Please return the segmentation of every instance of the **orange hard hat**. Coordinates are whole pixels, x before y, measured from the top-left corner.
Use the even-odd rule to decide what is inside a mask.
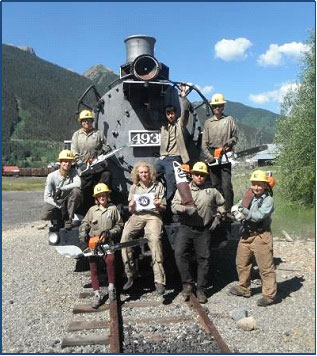
[[[272,190],[275,185],[276,181],[274,177],[270,176],[266,178],[268,179],[267,180],[269,185]]]

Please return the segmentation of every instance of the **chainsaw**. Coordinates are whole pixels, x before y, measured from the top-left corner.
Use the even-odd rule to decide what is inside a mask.
[[[210,147],[209,149],[216,161],[207,165],[212,166],[220,165],[232,162],[235,159],[246,156],[251,155],[256,153],[267,149],[269,147],[266,145],[262,145],[251,148],[241,151],[237,152],[233,152],[231,148],[230,147],[225,145],[224,147]]]
[[[81,176],[91,173],[93,173],[94,169],[96,168],[102,163],[109,158],[113,156],[118,152],[127,146],[125,144],[124,146],[117,148],[106,154],[99,155],[98,157],[92,160],[90,159],[88,159],[86,163],[82,163],[78,168],[78,175]]]
[[[78,259],[82,257],[99,256],[103,256],[108,253],[112,253],[117,250],[124,248],[134,247],[139,246],[141,247],[142,254],[144,254],[144,245],[149,241],[145,238],[142,238],[120,243],[106,243],[100,244],[96,242],[94,247],[92,243],[86,249],[82,250],[79,246],[74,244],[70,245],[63,245],[55,246],[57,252],[65,257]]]
[[[97,238],[99,241],[99,237],[91,237],[89,240],[89,245],[82,253],[84,257],[99,256],[103,256],[109,253],[113,253],[114,251],[119,250],[123,248],[134,247],[139,246],[144,247],[144,244],[148,242],[147,238],[142,238],[125,242],[119,243],[106,243],[102,244],[98,243]]]

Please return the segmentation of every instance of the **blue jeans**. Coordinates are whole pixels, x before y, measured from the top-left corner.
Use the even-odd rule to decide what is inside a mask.
[[[167,201],[171,199],[173,196],[174,192],[176,188],[176,183],[173,165],[173,161],[177,161],[178,163],[182,163],[182,160],[180,156],[169,156],[171,157],[166,157],[162,160],[158,159],[155,164],[155,168],[157,172],[157,176],[164,175],[166,183],[166,197]]]

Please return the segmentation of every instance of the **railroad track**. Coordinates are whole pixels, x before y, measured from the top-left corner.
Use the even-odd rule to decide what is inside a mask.
[[[69,324],[66,330],[67,334],[62,341],[61,348],[72,348],[69,352],[78,352],[80,346],[80,352],[87,352],[83,347],[87,345],[102,345],[96,352],[105,353],[229,353],[231,352],[214,325],[208,316],[208,310],[205,306],[201,306],[193,294],[186,304],[180,296],[172,300],[157,296],[152,293],[147,293],[137,300],[133,300],[133,294],[129,297],[122,295],[123,300],[108,302],[97,309],[93,309],[90,304],[79,304],[74,306],[73,311],[74,319]],[[86,298],[92,296],[92,292],[80,293],[80,298]]]

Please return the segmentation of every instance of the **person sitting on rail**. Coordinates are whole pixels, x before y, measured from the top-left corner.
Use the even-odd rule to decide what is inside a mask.
[[[80,228],[80,238],[81,242],[87,241],[88,245],[92,245],[94,239],[98,244],[109,242],[118,238],[123,227],[123,222],[116,206],[109,202],[109,198],[111,191],[107,185],[103,183],[99,183],[94,188],[94,192],[93,196],[95,199],[96,205],[91,207],[82,221]],[[89,259],[92,285],[94,292],[94,300],[92,304],[92,308],[98,308],[103,302],[105,296],[101,294],[97,271],[98,261],[98,257],[92,255]],[[115,255],[110,251],[105,254],[103,258],[106,264],[107,268],[108,286],[109,300],[112,301],[116,299],[115,279]]]
[[[220,192],[216,189],[211,187],[206,181],[208,174],[208,166],[203,162],[196,162],[191,170],[192,180],[189,184],[190,189],[194,203],[194,205],[183,205],[180,192],[177,190],[172,201],[172,212],[179,215],[181,224],[175,237],[174,248],[176,263],[181,276],[183,287],[183,294],[185,301],[189,300],[190,296],[193,291],[195,283],[192,273],[192,250],[193,248],[197,263],[197,298],[200,303],[207,303],[207,298],[205,293],[208,283],[208,274],[210,266],[210,246],[212,237],[210,229],[215,217],[221,218],[225,211],[225,201]]]
[[[130,240],[140,232],[144,227],[145,236],[148,240],[148,244],[151,251],[155,286],[158,294],[163,295],[165,291],[166,279],[165,272],[163,266],[163,259],[162,244],[161,240],[163,223],[160,214],[166,210],[165,188],[162,183],[157,181],[155,168],[150,164],[139,160],[135,165],[131,173],[133,184],[130,189],[128,200],[129,202],[129,212],[132,214],[125,224],[122,235],[121,242],[125,242]],[[122,248],[122,258],[124,265],[126,275],[128,279],[126,283],[123,287],[123,290],[128,290],[133,284],[136,274],[133,256],[133,252],[131,248]]]
[[[72,135],[71,146],[71,152],[72,150],[80,175],[80,173],[87,165],[89,163],[100,155],[108,153],[111,149],[104,134],[101,130],[98,130],[93,127],[94,117],[92,112],[88,110],[84,110],[80,112],[78,120],[82,127]],[[93,173],[86,173],[81,175],[82,184],[82,188],[84,196],[84,214],[93,203],[92,195],[93,191],[93,186],[99,183],[104,183],[110,186],[111,175],[107,168],[107,162],[105,161],[98,165],[98,168],[94,168]]]
[[[189,163],[189,158],[184,139],[184,131],[188,122],[189,112],[189,103],[186,99],[186,86],[183,82],[180,86],[181,91],[182,115],[177,119],[176,112],[176,107],[173,105],[169,105],[165,106],[166,123],[162,125],[161,130],[160,158],[156,161],[155,166],[158,176],[164,173],[166,184],[166,198],[168,202],[172,199],[176,188],[176,184],[173,165],[173,161],[176,161],[180,163]]]
[[[257,170],[252,173],[250,180],[251,182],[251,188],[246,193],[243,199],[237,205],[237,211],[243,215],[238,218],[242,223],[242,234],[238,246],[236,258],[236,264],[239,281],[238,285],[231,287],[229,291],[232,295],[247,297],[251,296],[250,286],[251,282],[252,256],[255,256],[259,271],[262,283],[262,297],[257,301],[257,305],[264,307],[274,303],[277,291],[276,275],[273,256],[273,239],[271,229],[271,216],[274,210],[274,204],[272,188],[270,185],[270,181],[265,172],[261,170]]]
[[[74,157],[71,151],[67,150],[62,150],[59,154],[58,159],[60,163],[59,169],[49,174],[46,179],[44,194],[44,201],[45,203],[42,215],[42,220],[51,220],[53,227],[57,230],[64,226],[68,229],[72,229],[74,215],[75,213],[82,203],[82,194],[80,189],[81,185],[81,181],[76,169],[71,167],[74,160]]]

